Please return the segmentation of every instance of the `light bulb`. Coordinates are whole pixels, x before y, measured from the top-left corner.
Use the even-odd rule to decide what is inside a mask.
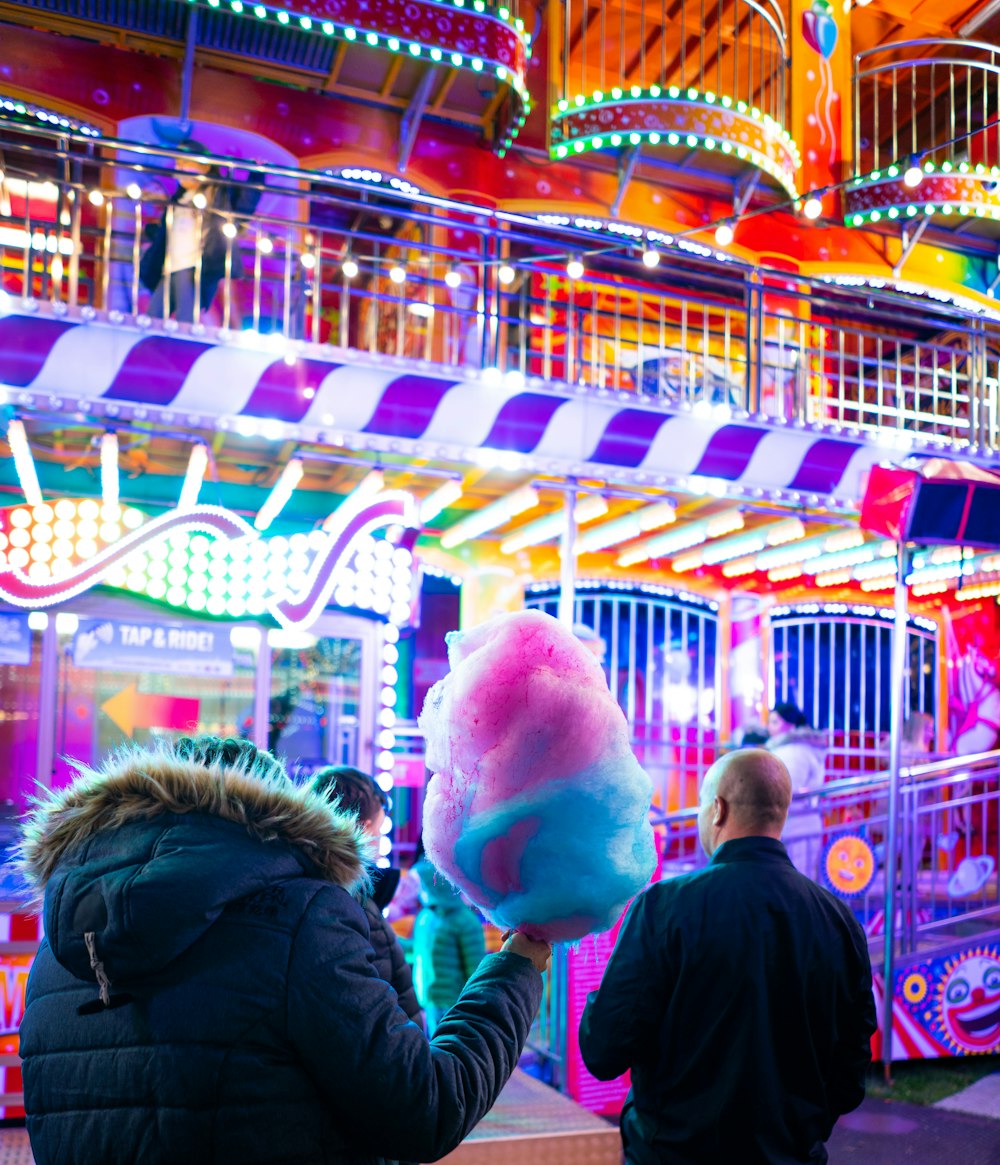
[[[716,227],[715,236],[715,240],[718,245],[723,246],[727,246],[733,242],[734,236],[734,231],[732,225],[727,222],[723,222]]]
[[[391,268],[389,272],[389,279],[395,284],[400,285],[404,283],[406,279],[406,271],[401,267],[397,265]]]
[[[650,249],[643,251],[642,260],[645,267],[650,268],[654,268],[660,263],[660,255],[658,251]]]
[[[462,281],[460,273],[454,270],[450,270],[445,274],[444,279],[446,285],[452,289],[456,289],[460,286]]]
[[[342,265],[342,274],[348,279],[353,279],[358,275],[359,271],[358,264],[352,259],[346,259]]]
[[[819,197],[813,195],[806,199],[803,208],[803,214],[807,219],[814,220],[820,216],[823,208],[822,201]]]
[[[498,269],[498,279],[501,284],[508,285],[513,282],[516,274],[514,268],[507,264],[502,264]]]
[[[904,185],[908,188],[913,189],[919,186],[923,179],[924,174],[917,158],[913,157],[904,173],[903,178]]]
[[[583,277],[585,269],[583,263],[577,259],[573,259],[568,262],[566,268],[567,274],[570,279],[577,280]]]

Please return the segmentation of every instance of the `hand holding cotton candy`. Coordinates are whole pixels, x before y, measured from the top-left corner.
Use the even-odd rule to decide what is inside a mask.
[[[474,629],[447,636],[451,673],[429,691],[419,722],[426,739],[426,761],[433,773],[424,805],[424,843],[431,861],[496,923],[547,941],[569,941],[612,926],[627,902],[647,882],[655,866],[655,844],[648,816],[652,784],[630,750],[625,718],[609,692],[603,673],[592,653],[555,619],[536,610],[499,616]]]

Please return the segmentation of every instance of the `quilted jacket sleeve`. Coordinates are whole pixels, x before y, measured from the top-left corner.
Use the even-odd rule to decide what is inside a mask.
[[[287,1012],[288,1036],[341,1128],[351,1133],[358,1149],[371,1154],[431,1162],[453,1150],[488,1111],[516,1065],[541,998],[542,979],[530,960],[505,952],[486,958],[430,1042],[397,1006],[391,990],[374,974],[365,915],[344,891],[327,886],[315,895],[297,931],[289,970]]]
[[[411,968],[407,962],[401,945],[392,927],[382,914],[375,902],[368,898],[365,903],[365,912],[370,926],[371,944],[376,956],[376,965],[380,976],[393,987],[398,997],[399,1005],[411,1020],[423,1026],[423,1014],[415,992]]]

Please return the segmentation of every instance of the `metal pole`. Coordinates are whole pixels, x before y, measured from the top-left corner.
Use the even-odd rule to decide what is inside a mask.
[[[565,523],[562,534],[560,550],[560,591],[558,609],[558,619],[570,629],[574,622],[576,567],[575,545],[577,536],[576,507],[576,494],[572,489],[565,493]]]
[[[897,578],[895,590],[895,616],[892,645],[890,690],[890,755],[888,811],[884,864],[883,983],[882,1060],[886,1084],[891,1082],[894,957],[897,897],[896,893],[898,837],[899,779],[903,723],[906,700],[906,668],[908,629],[907,586],[905,581],[910,557],[904,542],[897,544]]]
[[[58,634],[56,626],[56,613],[49,611],[47,615],[47,622],[41,634],[39,682],[39,701],[37,733],[36,781],[42,788],[51,788],[54,767],[56,727],[56,706],[59,675],[59,655]]]
[[[269,745],[272,669],[272,652],[268,641],[266,629],[260,629],[260,638],[256,655],[254,706],[253,741],[258,749],[268,750]]]
[[[196,4],[190,7],[186,33],[185,50],[182,70],[180,104],[179,120],[182,125],[189,123],[190,102],[197,33],[198,11]]]

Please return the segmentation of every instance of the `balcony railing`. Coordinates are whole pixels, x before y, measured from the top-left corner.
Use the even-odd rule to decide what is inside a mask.
[[[564,6],[561,72],[552,78],[556,101],[552,113],[552,149],[557,158],[586,149],[620,151],[632,147],[704,151],[701,160],[731,170],[756,165],[794,196],[798,154],[786,130],[787,34],[781,7],[772,0],[682,0],[669,8],[659,0],[592,5],[585,0],[568,0]]]
[[[913,217],[933,214],[993,220],[1000,218],[1000,53],[997,45],[972,41],[928,39],[887,44],[856,55],[853,88],[854,110],[854,187],[847,189],[850,216]]]
[[[152,329],[245,332],[250,342],[327,345],[343,350],[523,376],[545,382],[666,400],[680,408],[778,417],[799,423],[917,436],[980,450],[998,446],[997,385],[1000,378],[1000,317],[975,315],[934,299],[753,271],[712,250],[641,229],[582,220],[530,218],[427,197],[401,181],[363,170],[333,176],[265,166],[250,175],[220,158],[205,187],[205,207],[191,207],[200,228],[221,227],[224,251],[218,289],[203,309],[196,294],[189,322],[169,317],[178,305],[164,294],[155,320],[139,273],[150,235],[162,220],[174,229],[176,176],[166,151],[124,143],[93,142],[0,124],[5,176],[0,202],[0,257],[7,300],[51,301],[60,310],[101,311]],[[228,210],[214,192],[234,183],[260,197],[252,214]],[[196,290],[206,291],[212,278],[199,253],[194,270]],[[660,247],[660,265],[644,267],[640,251]],[[583,275],[566,271],[569,257],[582,258]]]

